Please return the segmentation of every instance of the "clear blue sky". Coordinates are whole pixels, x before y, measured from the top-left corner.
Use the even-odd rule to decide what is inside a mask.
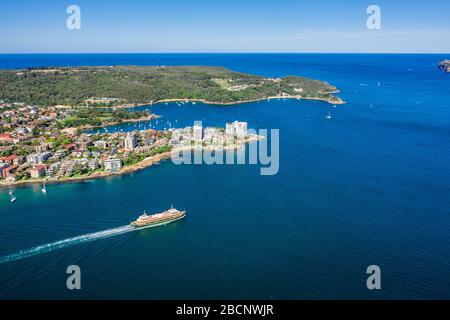
[[[210,0],[58,0],[6,0],[0,2],[0,53],[59,52],[429,52],[450,53],[450,0],[445,0],[299,0],[228,0],[224,1]],[[382,30],[370,30],[366,29],[367,7],[371,4],[379,5],[381,9]],[[70,30],[66,29],[67,8],[71,3],[81,7],[81,30]]]

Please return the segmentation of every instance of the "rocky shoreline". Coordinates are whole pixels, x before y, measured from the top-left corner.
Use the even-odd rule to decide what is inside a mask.
[[[62,129],[61,131],[65,133],[73,134],[77,132],[79,130],[84,131],[89,130],[100,129],[117,125],[131,123],[137,123],[141,122],[150,121],[154,119],[161,118],[161,115],[152,114],[150,115],[142,118],[130,119],[126,119],[121,121],[106,123],[104,125],[98,126],[94,126],[86,125],[78,127],[71,127]]]
[[[224,106],[235,105],[254,102],[267,100],[284,99],[310,100],[326,102],[330,104],[340,105],[347,103],[338,97],[334,97],[335,100],[317,97],[306,97],[299,95],[280,95],[278,96],[272,96],[256,99],[235,101],[233,102],[217,102],[209,101],[202,99],[190,99],[186,98],[170,99],[164,99],[148,103],[142,104],[127,104],[113,107],[116,108],[135,108],[148,106],[155,105],[163,103],[180,102],[195,102],[214,105],[220,105]],[[334,92],[329,93],[339,93],[339,91]]]

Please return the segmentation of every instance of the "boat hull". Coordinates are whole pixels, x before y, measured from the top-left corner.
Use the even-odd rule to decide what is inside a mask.
[[[184,218],[186,215],[184,211],[180,216],[168,219],[153,221],[154,222],[142,223],[132,222],[130,225],[136,229],[140,229],[145,228],[154,227],[163,225],[168,224],[172,222],[174,222]]]

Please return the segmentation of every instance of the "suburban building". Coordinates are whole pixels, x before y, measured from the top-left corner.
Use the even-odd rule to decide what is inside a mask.
[[[47,160],[51,157],[51,152],[47,152],[29,154],[27,157],[27,162],[31,164],[37,164],[42,163]]]
[[[0,142],[6,142],[10,143],[14,142],[14,139],[10,136],[12,135],[6,134],[0,134]]]
[[[106,149],[108,146],[107,142],[104,140],[99,140],[95,142],[94,145],[96,147],[102,149]]]
[[[88,166],[90,170],[95,170],[99,168],[100,167],[99,160],[95,158],[93,159],[92,159],[88,162]]]
[[[39,159],[40,159],[38,154],[37,153],[34,153],[27,155],[26,160],[27,158],[27,163],[31,164],[35,164],[39,163]]]
[[[47,170],[46,175],[50,177],[52,177],[56,175],[59,169],[60,165],[59,163],[55,163],[51,164]]]
[[[5,163],[0,163],[0,175],[3,175],[3,170],[4,170],[9,167],[9,164]]]
[[[137,146],[137,141],[136,134],[134,133],[128,133],[126,137],[125,136],[124,145],[125,149],[132,150]]]
[[[231,123],[226,123],[226,135],[229,136],[234,136],[234,135],[240,138],[245,137],[247,134],[247,122],[243,122],[235,121]]]
[[[202,141],[203,137],[203,129],[201,125],[196,124],[196,125],[193,126],[193,140],[196,141]]]
[[[3,179],[7,179],[17,168],[19,166],[15,165],[12,165],[7,167],[2,170],[2,175]]]
[[[37,165],[36,165],[30,170],[30,174],[31,178],[40,178],[45,176],[46,174],[46,169],[45,165],[39,164]]]
[[[122,167],[122,161],[119,159],[106,159],[108,160],[104,160],[104,166],[105,170],[112,172],[115,172],[119,171]]]
[[[225,129],[226,135],[232,136],[230,135],[234,135],[234,124],[232,123],[226,123],[226,131]]]

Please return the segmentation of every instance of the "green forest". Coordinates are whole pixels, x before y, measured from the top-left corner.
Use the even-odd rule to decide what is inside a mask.
[[[7,102],[19,102],[41,106],[63,105],[74,106],[86,106],[89,99],[111,98],[105,105],[110,106],[122,104],[140,104],[153,103],[166,99],[196,99],[219,103],[228,103],[246,100],[260,99],[281,94],[298,95],[299,93],[304,97],[325,99],[338,102],[339,99],[331,94],[337,92],[336,88],[324,82],[295,76],[290,76],[279,79],[270,79],[260,76],[234,72],[221,67],[183,66],[178,67],[152,66],[113,66],[109,67],[59,67],[31,68],[23,70],[0,70],[0,100]]]

